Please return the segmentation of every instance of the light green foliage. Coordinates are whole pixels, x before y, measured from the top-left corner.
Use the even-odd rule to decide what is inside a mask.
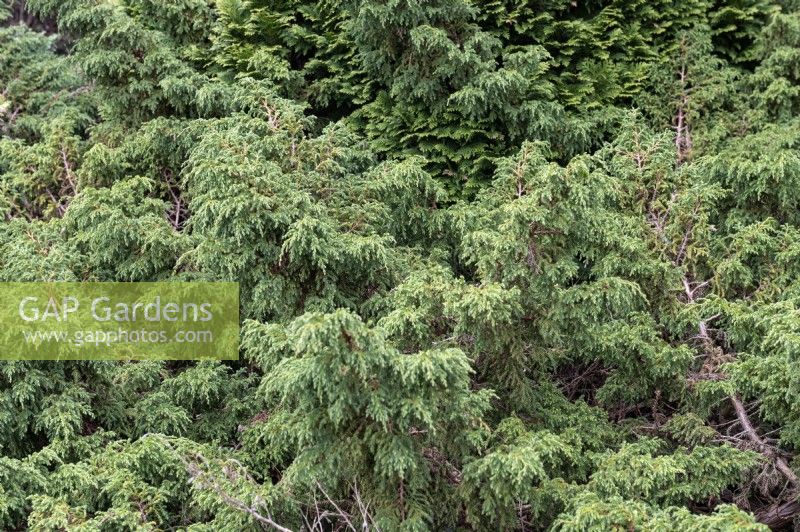
[[[712,515],[695,515],[680,507],[670,507],[663,509],[655,509],[644,503],[638,502],[633,503],[617,498],[607,501],[599,500],[596,495],[589,494],[577,499],[570,513],[562,515],[553,526],[554,530],[565,531],[638,530],[671,530],[724,531],[728,532],[741,531],[766,531],[768,528],[755,522],[748,514],[731,505],[721,505]]]
[[[371,330],[350,312],[340,310],[330,315],[306,314],[281,331],[273,327],[249,324],[262,330],[245,331],[247,350],[263,350],[276,362],[261,385],[269,403],[276,402],[264,423],[249,430],[260,432],[259,443],[296,455],[277,487],[289,491],[313,492],[319,482],[332,497],[346,492],[348,484],[355,483],[372,494],[375,523],[382,528],[420,528],[443,517],[432,513],[431,501],[452,498],[451,468],[456,468],[465,453],[481,445],[489,429],[480,417],[489,408],[490,391],[470,392],[470,364],[464,353],[456,349],[436,349],[404,355],[387,344],[381,330]],[[430,469],[425,456],[447,459],[439,471]]]
[[[0,6],[0,281],[238,281],[241,286],[241,360],[224,362],[5,362],[0,365],[0,528],[11,530],[484,530],[762,530],[792,526],[800,493],[794,458],[800,446],[800,320],[800,232],[798,228],[800,29],[797,2],[760,0],[610,1],[448,0],[66,0],[17,0]]]
[[[5,219],[12,216],[31,219],[63,213],[69,200],[76,192],[76,165],[87,146],[83,136],[93,121],[94,111],[87,94],[89,87],[75,71],[67,66],[66,60],[51,53],[55,38],[36,34],[23,26],[0,27],[0,83],[4,87],[0,93],[0,167],[3,176],[0,182],[0,213]]]

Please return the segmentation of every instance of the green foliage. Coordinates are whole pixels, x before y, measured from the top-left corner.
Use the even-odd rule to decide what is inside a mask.
[[[451,497],[446,493],[435,493],[431,489],[453,489],[443,480],[430,477],[450,474],[445,467],[441,472],[430,471],[424,456],[440,454],[458,461],[482,442],[488,429],[480,417],[489,407],[490,392],[470,392],[470,364],[465,355],[457,349],[436,349],[410,354],[401,353],[387,345],[380,330],[370,330],[352,313],[340,310],[328,315],[308,313],[283,330],[250,323],[261,330],[245,331],[247,350],[266,351],[266,356],[278,361],[267,374],[261,389],[274,404],[262,426],[252,429],[261,432],[259,444],[281,448],[295,456],[277,486],[288,491],[312,492],[316,483],[324,483],[326,491],[334,497],[344,491],[349,483],[356,483],[371,492],[375,523],[382,528],[397,528],[402,521],[404,527],[421,528],[442,517],[430,506],[432,502]],[[403,494],[398,501],[397,489]]]
[[[226,362],[3,362],[0,366],[0,528],[11,530],[448,530],[763,530],[791,526],[800,490],[794,459],[800,446],[800,320],[800,232],[797,215],[800,184],[800,23],[797,2],[738,0],[535,2],[524,0],[219,0],[29,0],[0,6],[0,281],[238,281],[241,289],[241,360]]]
[[[655,509],[642,502],[631,503],[615,497],[609,501],[599,500],[596,495],[589,494],[577,499],[569,514],[562,515],[554,525],[554,530],[565,531],[592,531],[624,529],[631,530],[665,530],[680,529],[704,531],[764,531],[769,529],[755,522],[752,517],[732,505],[720,505],[712,515],[701,515],[693,514],[681,507],[670,507],[663,509]]]
[[[11,26],[0,29],[0,83],[4,87],[0,93],[0,162],[0,213],[5,219],[13,216],[31,219],[63,214],[69,200],[76,192],[76,166],[87,146],[84,136],[87,128],[92,124],[94,112],[87,86],[77,72],[66,66],[66,60],[51,53],[54,39],[35,33],[23,26]]]

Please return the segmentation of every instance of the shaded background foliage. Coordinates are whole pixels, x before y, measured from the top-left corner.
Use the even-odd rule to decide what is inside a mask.
[[[227,280],[242,283],[241,361],[233,362],[5,362],[0,365],[0,528],[41,530],[458,529],[641,529],[758,530],[791,526],[800,509],[795,454],[800,444],[798,266],[800,16],[796,2],[756,0],[617,1],[441,0],[217,0],[16,0],[0,4],[0,281]]]

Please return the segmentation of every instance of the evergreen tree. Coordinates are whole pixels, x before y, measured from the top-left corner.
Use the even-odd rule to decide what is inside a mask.
[[[800,447],[799,371],[800,303],[799,15],[797,2],[772,0],[599,1],[457,0],[169,0],[16,0],[0,4],[0,281],[237,281],[241,289],[240,361],[0,362],[0,528],[11,530],[712,530],[786,529],[800,522],[800,485],[795,458]]]

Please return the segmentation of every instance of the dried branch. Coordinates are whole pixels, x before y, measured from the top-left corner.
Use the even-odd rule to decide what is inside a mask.
[[[754,427],[740,398],[735,393],[729,397],[738,419],[745,433],[751,441],[757,445],[761,453],[773,460],[777,469],[796,487],[799,485],[797,476],[783,457],[779,455],[777,449],[766,443],[764,439],[760,436]]]
[[[740,397],[736,394],[731,394],[729,398],[736,414],[737,420],[743,431],[742,435],[747,437],[760,453],[772,462],[777,470],[784,476],[791,486],[790,501],[771,507],[758,520],[763,523],[788,523],[800,510],[800,504],[796,504],[797,494],[800,483],[797,476],[776,447],[768,443],[758,432],[752,422],[747,410]],[[685,275],[682,280],[688,303],[695,303],[695,291],[701,286],[705,286],[709,282],[697,283],[693,288]],[[709,336],[706,324],[707,320],[700,320],[698,324],[699,335],[705,346],[709,347],[714,343],[713,339]],[[741,441],[735,437],[729,439],[735,442]],[[715,374],[721,377],[721,374]]]
[[[766,525],[772,529],[781,529],[793,521],[794,517],[800,513],[800,501],[796,500],[773,505],[759,511],[755,513],[757,521]]]
[[[60,149],[60,153],[62,161],[63,166],[65,171],[65,178],[69,184],[70,190],[73,194],[76,190],[75,182],[73,176],[72,167],[68,159],[66,151],[63,144]]]
[[[158,437],[164,445],[172,451],[184,465],[190,477],[190,482],[199,487],[213,491],[221,500],[231,507],[246,513],[255,519],[258,523],[282,532],[293,532],[292,530],[277,523],[268,515],[262,514],[258,509],[265,505],[262,498],[256,494],[254,504],[248,504],[226,492],[220,484],[219,480],[209,473],[209,461],[199,453],[192,453],[194,460],[188,460],[185,455],[173,447],[169,441],[158,435],[147,434],[143,437]],[[244,476],[249,481],[254,480],[245,472]],[[239,461],[231,460],[230,462],[239,465]],[[225,468],[229,477],[233,474]]]

